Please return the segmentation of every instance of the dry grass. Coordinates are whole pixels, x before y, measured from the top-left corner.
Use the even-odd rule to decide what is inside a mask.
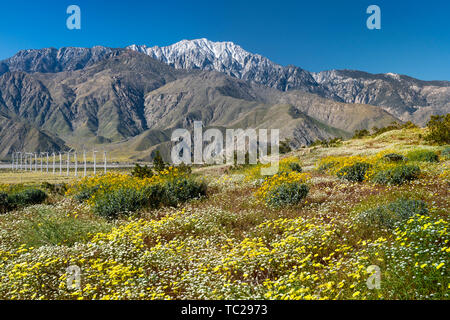
[[[36,171],[22,171],[0,170],[0,184],[38,184],[44,182],[48,182],[53,184],[68,183],[83,177],[83,170],[78,170],[78,175],[76,178],[73,168],[72,168],[68,177],[67,175],[67,171],[63,169],[61,176],[58,169],[55,174],[51,171],[47,173],[44,168],[44,172]],[[127,171],[130,169],[108,169],[108,172],[112,171],[116,172],[117,171],[124,172],[122,171]],[[93,169],[87,169],[87,176],[91,176],[94,174]],[[102,173],[104,169],[98,168],[96,173]]]

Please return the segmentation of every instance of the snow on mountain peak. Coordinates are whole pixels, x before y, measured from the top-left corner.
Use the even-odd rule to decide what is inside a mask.
[[[232,42],[214,42],[202,37],[203,39],[183,40],[172,45],[164,47],[153,46],[155,47],[131,45],[127,49],[145,53],[151,57],[166,63],[180,69],[193,69],[214,70],[227,73],[239,78],[245,78],[245,74],[257,66],[269,66],[273,68],[281,69],[282,67],[272,62],[266,58],[260,55],[250,53]]]
[[[163,47],[154,46],[154,47],[131,45],[127,49],[145,53],[155,59],[168,64],[178,69],[190,69],[213,70],[241,79],[250,81],[276,88],[283,91],[295,88],[313,92],[317,91],[317,84],[309,72],[297,67],[290,66],[284,67],[271,61],[262,55],[250,53],[232,42],[214,42],[203,38],[192,40],[183,40],[175,44]]]

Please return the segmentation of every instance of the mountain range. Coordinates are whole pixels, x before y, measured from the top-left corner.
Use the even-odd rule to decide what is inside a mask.
[[[178,69],[188,69],[215,70],[237,78],[271,87],[282,91],[297,90],[313,93],[339,102],[369,104],[381,107],[403,121],[413,121],[421,125],[425,125],[431,114],[441,114],[449,112],[450,106],[450,81],[423,81],[406,76],[391,73],[385,74],[371,74],[366,72],[350,70],[335,70],[312,73],[295,66],[281,66],[260,55],[247,52],[239,46],[231,42],[213,42],[205,39],[184,40],[170,46],[163,47],[129,46],[128,49],[144,53],[154,58]]]
[[[117,49],[103,47],[24,50],[0,63],[0,157],[6,158],[13,150],[44,151],[100,145],[114,154],[135,159],[149,160],[156,148],[167,154],[172,130],[179,127],[191,128],[194,120],[201,120],[206,127],[231,128],[281,128],[281,138],[289,138],[293,147],[309,144],[315,140],[339,136],[348,137],[354,130],[385,126],[393,121],[412,121],[423,126],[432,114],[448,113],[450,109],[450,81],[423,81],[397,74],[370,74],[362,71],[336,70],[313,73],[294,66],[281,66],[260,55],[250,53],[231,42],[213,42],[206,39],[185,40],[168,47],[131,46]]]

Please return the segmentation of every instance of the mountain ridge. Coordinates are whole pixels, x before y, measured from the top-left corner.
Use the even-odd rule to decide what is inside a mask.
[[[379,106],[404,121],[412,121],[424,126],[431,114],[443,114],[450,111],[450,81],[426,81],[392,73],[382,74],[372,74],[367,72],[355,70],[332,70],[313,73],[292,65],[282,66],[271,61],[262,55],[250,53],[232,42],[214,42],[204,39],[184,40],[169,46],[161,47],[156,46],[152,47],[132,45],[126,49],[142,52],[158,60],[168,64],[178,69],[189,69],[215,70],[237,78],[257,83],[283,91],[298,90],[317,94],[326,98],[341,102],[352,103],[361,103]]]
[[[395,118],[373,106],[345,104],[322,98],[315,94],[295,90],[286,92],[233,77],[216,71],[188,70],[179,70],[139,52],[126,50],[95,63],[89,63],[82,69],[72,70],[71,66],[65,72],[37,72],[9,71],[0,76],[0,111],[53,134],[70,146],[81,146],[87,144],[110,144],[135,138],[144,134],[152,144],[167,144],[167,130],[179,127],[189,128],[194,120],[202,120],[206,126],[224,127],[245,123],[256,128],[263,124],[267,126],[272,122],[280,124],[282,138],[293,138],[293,146],[306,145],[317,139],[333,138],[339,132],[344,132],[347,137],[354,128],[364,128],[370,120],[364,114],[373,117],[373,111],[378,115],[374,123],[381,126],[393,122]],[[293,107],[300,114],[297,118],[290,116]],[[353,116],[358,108],[363,118]],[[143,142],[137,147],[141,148],[147,143]],[[140,150],[128,150],[132,153]]]
[[[271,121],[281,126],[283,138],[294,138],[291,143],[296,147],[310,143],[316,139],[326,139],[339,135],[348,137],[355,130],[384,126],[398,120],[412,120],[424,125],[429,115],[448,112],[450,108],[450,82],[442,81],[428,82],[397,74],[372,74],[355,70],[335,70],[312,73],[295,66],[281,66],[260,55],[255,55],[230,42],[215,43],[205,39],[186,41],[162,48],[134,46],[116,49],[99,46],[91,48],[74,48],[23,50],[12,57],[0,62],[0,112],[29,126],[50,134],[47,139],[52,146],[95,144],[117,144],[128,141],[139,141],[131,144],[138,149],[129,151],[144,158],[159,145],[167,145],[168,130],[180,127],[188,128],[194,120],[202,120],[206,126],[223,127],[246,124],[256,128],[261,125],[270,126]]]

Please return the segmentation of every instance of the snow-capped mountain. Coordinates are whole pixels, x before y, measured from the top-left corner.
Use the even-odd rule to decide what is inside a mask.
[[[132,45],[128,47],[128,49],[144,53],[155,59],[168,64],[178,69],[190,69],[213,70],[241,79],[261,84],[283,91],[296,89],[328,96],[328,92],[317,83],[309,72],[295,66],[289,66],[285,67],[271,61],[262,55],[250,53],[232,42],[214,42],[203,38],[194,40],[184,40],[169,46],[163,47],[156,46],[152,47]]]
[[[450,81],[423,81],[406,76],[393,73],[381,74],[371,74],[366,72],[351,70],[333,70],[313,73],[296,66],[283,66],[275,63],[262,55],[250,53],[232,42],[214,42],[204,39],[196,40],[184,40],[166,47],[130,46],[124,49],[115,49],[99,46],[88,48],[69,47],[60,49],[50,48],[31,50],[22,50],[12,57],[0,62],[0,75],[10,72],[43,73],[54,73],[81,70],[120,55],[125,52],[135,51],[171,66],[182,72],[193,70],[216,71],[242,80],[272,88],[285,92],[295,90],[316,94],[325,98],[347,103],[362,103],[378,106],[404,121],[411,120],[423,126],[432,114],[444,114],[450,112]],[[105,68],[100,64],[97,68]]]
[[[295,66],[282,66],[273,62],[262,55],[250,53],[232,42],[214,42],[204,39],[196,40],[184,40],[166,47],[152,47],[132,45],[128,49],[144,53],[156,59],[179,69],[191,69],[214,70],[237,78],[275,88],[282,91],[299,90],[317,94],[323,97],[346,103],[361,103],[379,106],[402,120],[411,120],[424,125],[431,114],[441,114],[450,112],[450,81],[423,81],[394,73],[380,74],[371,74],[366,72],[350,70],[334,70],[312,73]]]

